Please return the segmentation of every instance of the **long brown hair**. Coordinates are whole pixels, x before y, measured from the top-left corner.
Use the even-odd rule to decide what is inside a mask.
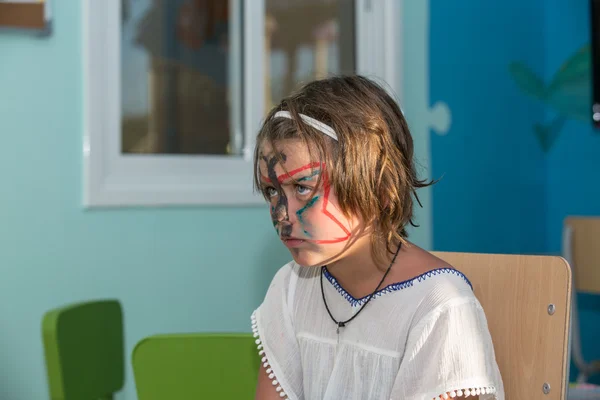
[[[382,262],[395,252],[395,247],[407,239],[406,228],[408,224],[416,225],[413,220],[413,200],[420,204],[416,189],[432,185],[433,181],[422,180],[418,178],[413,157],[413,140],[406,121],[398,105],[379,84],[363,76],[338,76],[311,82],[284,99],[269,112],[257,136],[254,160],[254,185],[256,190],[261,190],[259,166],[261,146],[267,144],[275,151],[277,142],[286,139],[300,140],[308,146],[312,161],[324,163],[328,176],[329,183],[337,195],[341,211],[347,215],[358,216],[373,228],[372,243],[376,262]],[[334,129],[338,137],[337,142],[303,122],[298,114],[304,114],[328,125]],[[283,110],[289,111],[294,120],[273,117],[274,113]],[[320,176],[317,189],[321,182]]]

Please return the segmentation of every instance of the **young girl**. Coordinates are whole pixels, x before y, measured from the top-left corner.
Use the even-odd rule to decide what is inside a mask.
[[[268,116],[258,135],[255,156],[255,183],[270,205],[272,221],[280,239],[292,255],[293,261],[281,268],[274,278],[263,302],[252,316],[252,324],[262,361],[256,399],[357,400],[395,399],[408,400],[478,396],[482,399],[504,399],[503,387],[483,309],[474,295],[467,277],[431,254],[408,241],[405,227],[413,221],[413,199],[418,202],[416,190],[431,183],[418,179],[413,160],[413,142],[406,122],[397,104],[381,87],[363,76],[332,78],[313,82],[282,101]]]

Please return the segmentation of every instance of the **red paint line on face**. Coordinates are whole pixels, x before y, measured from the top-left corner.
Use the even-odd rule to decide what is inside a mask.
[[[351,232],[333,215],[326,209],[329,199],[330,187],[327,176],[325,173],[324,178],[324,196],[323,203],[322,212],[341,228],[346,235],[345,237],[335,239],[327,240],[315,240],[314,243],[321,244],[328,244],[339,243],[347,240],[351,237]]]
[[[351,232],[332,214],[326,209],[329,201],[330,187],[327,175],[325,172],[325,163],[313,162],[281,175],[277,178],[280,184],[287,179],[291,179],[295,174],[308,169],[312,169],[317,167],[321,167],[323,175],[323,185],[324,189],[323,206],[321,211],[337,225],[342,229],[346,236],[340,238],[325,240],[305,240],[305,241],[317,244],[330,244],[339,243],[347,240],[351,237]],[[268,177],[260,176],[265,183],[271,183],[271,181]]]
[[[328,240],[306,240],[315,244],[331,244],[340,243],[348,240],[350,238],[348,237],[343,237],[343,238]]]
[[[308,164],[291,171],[278,176],[278,180],[281,184],[284,180],[293,178],[291,177],[298,173],[305,170],[310,169],[321,166],[321,163],[317,162],[313,162],[313,163]]]
[[[281,183],[285,180],[287,179],[291,179],[294,175],[305,170],[310,169],[321,166],[321,163],[315,162],[313,162],[305,165],[282,175],[278,176],[278,182]],[[261,180],[265,183],[271,183],[271,179],[263,175],[261,175]]]

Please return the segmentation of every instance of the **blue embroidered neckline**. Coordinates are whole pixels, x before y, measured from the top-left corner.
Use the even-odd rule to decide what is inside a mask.
[[[385,294],[404,289],[414,286],[415,282],[420,282],[437,275],[448,274],[452,274],[464,279],[467,284],[473,289],[472,285],[468,278],[461,272],[452,268],[438,268],[401,282],[391,284],[378,291],[374,294],[373,298],[379,297]],[[334,287],[353,307],[360,306],[368,300],[369,296],[368,295],[357,300],[342,287],[333,275],[331,275],[326,266],[322,266],[322,272],[327,279]]]

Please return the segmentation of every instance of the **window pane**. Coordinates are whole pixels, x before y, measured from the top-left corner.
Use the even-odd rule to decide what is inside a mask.
[[[231,61],[229,52],[230,28],[229,2],[225,0],[123,0],[122,55],[122,153],[174,154],[230,154],[236,151],[231,146],[231,131],[235,130],[231,123],[229,67]]]
[[[266,107],[267,111],[295,88],[308,81],[334,74],[349,74],[355,72],[355,0],[266,0],[266,46],[267,52],[266,75]]]

